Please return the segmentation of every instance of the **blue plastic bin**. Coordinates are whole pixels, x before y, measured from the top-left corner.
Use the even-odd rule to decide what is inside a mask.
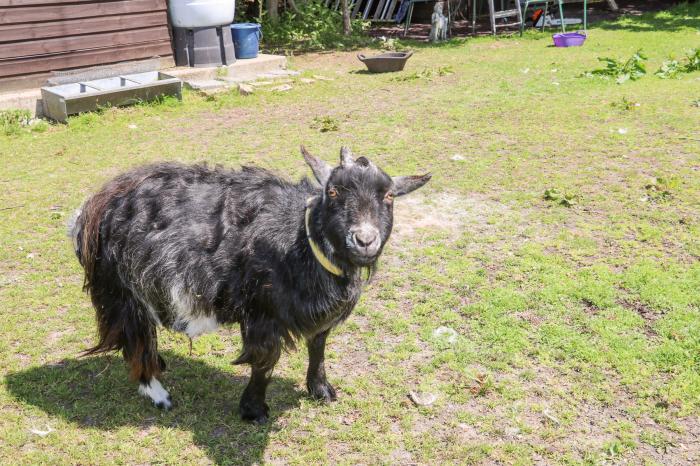
[[[236,59],[248,59],[257,57],[259,49],[259,42],[262,37],[261,25],[256,23],[236,23],[231,25],[231,32],[234,45]]]

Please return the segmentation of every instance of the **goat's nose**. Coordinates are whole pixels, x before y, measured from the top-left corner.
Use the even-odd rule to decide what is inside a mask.
[[[366,248],[373,244],[376,240],[378,236],[374,233],[368,232],[359,232],[354,234],[354,238],[355,242],[358,246]]]
[[[373,253],[377,248],[379,236],[378,230],[373,226],[365,224],[361,226],[353,231],[353,240],[356,246],[364,249],[368,252]]]

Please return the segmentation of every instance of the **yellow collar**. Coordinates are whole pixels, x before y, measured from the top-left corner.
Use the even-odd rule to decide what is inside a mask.
[[[307,202],[307,205],[305,213],[305,225],[307,238],[313,253],[318,262],[329,272],[337,276],[343,276],[343,271],[338,267],[332,263],[330,259],[326,257],[317,243],[312,239],[309,226],[310,222],[311,210],[310,202]]]

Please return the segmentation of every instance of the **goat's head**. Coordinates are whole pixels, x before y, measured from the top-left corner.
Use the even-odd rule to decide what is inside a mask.
[[[340,152],[340,165],[333,167],[310,154],[302,147],[302,154],[323,189],[323,194],[316,202],[314,210],[318,210],[323,236],[333,249],[336,257],[344,262],[361,267],[372,265],[379,256],[391,233],[393,222],[393,202],[395,197],[407,194],[421,187],[430,180],[431,175],[391,177],[365,157],[355,159],[348,148],[343,147]]]

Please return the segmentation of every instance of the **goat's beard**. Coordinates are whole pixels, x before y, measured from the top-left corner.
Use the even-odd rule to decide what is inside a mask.
[[[351,251],[348,252],[349,257],[349,261],[353,266],[358,267],[374,267],[378,260],[381,253],[381,249],[376,255],[370,257],[358,255]]]

